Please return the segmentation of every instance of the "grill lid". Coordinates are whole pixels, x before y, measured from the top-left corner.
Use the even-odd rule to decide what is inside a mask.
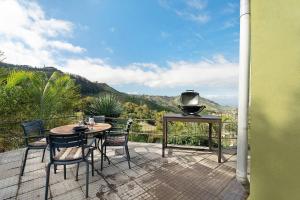
[[[199,105],[200,102],[198,101],[200,100],[199,97],[199,93],[194,91],[195,90],[186,90],[186,92],[181,93],[180,102],[182,106],[194,106]]]
[[[205,107],[204,105],[200,105],[200,98],[199,93],[194,91],[195,90],[186,90],[186,91],[181,93],[180,99],[180,103],[179,107],[183,112],[184,114],[191,115],[195,115],[201,112]]]

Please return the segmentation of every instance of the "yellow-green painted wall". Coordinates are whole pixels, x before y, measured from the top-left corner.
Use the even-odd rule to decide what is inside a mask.
[[[300,0],[251,0],[251,35],[252,39],[251,44],[251,106],[250,110],[251,126],[249,134],[251,138],[251,167],[250,200],[283,200],[300,199]]]

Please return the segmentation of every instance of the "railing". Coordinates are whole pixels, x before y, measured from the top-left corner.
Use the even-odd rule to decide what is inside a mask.
[[[168,131],[169,129],[168,139],[168,143],[172,144],[183,145],[204,146],[208,146],[208,124],[176,122],[169,123]],[[150,119],[133,119],[134,121],[128,140],[140,142],[155,143],[160,143],[162,139],[162,123],[160,120]],[[235,148],[237,144],[237,122],[228,122],[224,121],[222,129],[222,144],[223,148]],[[213,145],[217,147],[217,127],[213,125],[212,129],[213,133],[212,137],[213,139]],[[112,120],[127,120],[125,119],[117,119],[109,118]]]
[[[195,123],[171,122],[173,123],[169,123],[169,134],[168,143],[179,145],[208,146],[208,125],[203,123],[199,124]],[[150,119],[135,119],[129,136],[129,140],[132,141],[152,143],[160,143],[162,139],[162,123],[160,120]],[[0,123],[0,152],[22,147],[24,145],[23,136],[23,132],[20,125],[21,121],[8,121]],[[222,144],[223,148],[236,148],[237,130],[237,122],[227,122],[223,122],[222,137]],[[44,120],[46,130],[55,127],[71,123],[77,123],[83,116],[74,114],[74,115],[60,117],[56,117]],[[213,145],[217,145],[217,139],[216,135],[217,127],[213,127]],[[119,119],[107,118],[110,120],[119,120],[126,121],[126,119],[117,118]]]
[[[0,123],[0,152],[18,148],[23,147],[24,143],[23,136],[23,131],[21,127],[21,123],[24,121],[6,121]],[[72,115],[64,116],[49,118],[50,119],[45,119],[44,122],[45,129],[51,129],[51,128],[66,124],[73,123],[77,123],[82,117],[78,116],[80,115]]]

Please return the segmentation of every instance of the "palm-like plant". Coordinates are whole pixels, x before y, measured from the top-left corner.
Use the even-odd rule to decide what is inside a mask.
[[[12,71],[8,76],[6,80],[5,87],[6,91],[18,89],[23,92],[23,98],[27,99],[26,105],[29,105],[33,112],[36,117],[43,119],[72,112],[78,104],[79,98],[79,92],[78,88],[73,80],[68,75],[64,75],[57,72],[54,72],[49,79],[45,73],[30,72],[20,71]],[[11,99],[11,101],[20,101],[23,99]]]
[[[89,114],[93,116],[98,115],[104,115],[107,117],[119,117],[122,111],[122,107],[116,96],[109,94],[105,94],[104,96],[100,96],[94,99],[92,102],[89,106],[88,110]]]

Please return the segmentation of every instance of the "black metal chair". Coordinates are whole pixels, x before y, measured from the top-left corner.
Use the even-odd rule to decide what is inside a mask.
[[[76,181],[78,181],[78,174],[79,166],[80,162],[86,162],[86,199],[88,196],[89,170],[89,164],[93,165],[92,166],[92,176],[94,176],[94,157],[93,153],[94,147],[91,145],[95,142],[92,140],[88,145],[86,135],[82,132],[77,132],[70,135],[49,135],[50,158],[50,162],[48,164],[46,173],[46,181],[45,200],[48,196],[48,191],[50,175],[50,170],[52,163],[54,166],[59,165],[64,165],[64,177],[66,180],[66,165],[77,164],[76,177]],[[91,162],[87,160],[91,154]],[[59,151],[56,150],[59,149]]]
[[[128,138],[129,132],[133,122],[132,119],[128,119],[126,123],[125,128],[115,127],[114,126],[105,134],[104,141],[101,146],[102,152],[104,149],[104,151],[101,155],[101,171],[103,168],[103,158],[106,154],[106,147],[111,146],[122,146],[125,148],[129,169],[131,168],[130,163],[130,156],[128,148]]]
[[[47,149],[47,140],[45,135],[45,131],[46,131],[44,128],[43,121],[41,120],[34,120],[36,121],[25,122],[21,124],[25,137],[25,142],[26,148],[24,157],[21,169],[21,171],[20,175],[23,176],[27,158],[28,152],[29,150],[34,149],[39,149],[43,150],[42,161],[43,163],[46,147]]]

